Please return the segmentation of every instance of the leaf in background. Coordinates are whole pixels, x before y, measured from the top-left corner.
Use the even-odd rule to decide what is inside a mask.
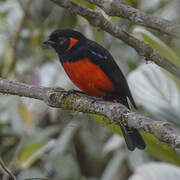
[[[56,6],[52,13],[50,18],[50,22],[54,25],[55,23],[56,27],[55,25],[56,29],[57,27],[61,29],[62,28],[68,28],[73,29],[77,23],[77,16],[74,12],[73,14],[70,10],[65,9],[61,9],[57,7]]]
[[[93,114],[89,115],[92,116],[94,118],[100,123],[109,129],[110,129],[111,132],[116,133],[122,136],[122,133],[120,127],[114,123],[110,122],[112,121],[107,118],[100,115]]]
[[[96,6],[84,0],[73,0],[76,1],[81,4],[91,9],[95,9]]]
[[[74,135],[79,127],[77,123],[75,126],[73,122],[71,122],[67,124],[66,127],[64,127],[59,138],[58,139],[56,143],[57,143],[55,148],[51,151],[49,157],[58,155],[62,154],[66,153],[65,152],[68,148],[71,142]]]
[[[104,145],[103,150],[104,153],[108,153],[112,151],[114,151],[120,148],[124,143],[124,141],[122,137],[116,134],[113,134]]]
[[[144,64],[139,67],[129,75],[128,80],[130,87],[131,90],[137,104],[144,107],[146,111],[150,113],[154,119],[159,120],[172,122],[178,126],[180,129],[180,94],[178,89],[176,85],[173,80],[168,77],[157,65],[153,64]]]
[[[109,16],[109,19],[112,21],[117,21],[121,18],[114,16]]]
[[[54,179],[61,180],[61,179],[66,180],[77,180],[81,179],[80,171],[79,166],[77,162],[74,157],[70,154],[59,154],[59,155],[49,158],[48,159],[47,163],[51,166],[52,170],[57,172],[55,177],[54,178]]]
[[[132,93],[136,103],[144,108],[153,118],[153,119],[172,122],[178,127],[180,128],[180,111],[179,113],[180,105],[180,96],[179,91],[176,86],[173,80],[168,77],[157,65],[153,64],[144,64],[139,67],[128,76],[128,80],[130,87]],[[147,143],[147,150],[151,155],[160,160],[169,162],[180,165],[180,156],[171,148],[166,144],[159,141],[151,135],[144,133],[145,140]]]
[[[136,6],[139,2],[139,0],[124,0],[124,2],[131,6],[136,7]]]
[[[119,176],[120,167],[122,166],[123,159],[124,161],[126,157],[126,153],[125,152],[121,152],[117,151],[113,156],[109,162],[108,163],[102,175],[101,180],[109,180],[120,179],[118,178]]]
[[[26,106],[23,102],[24,101],[19,100],[18,109],[19,114],[21,118],[21,119],[25,125],[26,129],[26,133],[27,132],[29,131],[29,127],[31,124],[34,118],[35,114],[34,106],[35,105],[31,104],[27,107]]]
[[[49,1],[39,0],[37,1],[32,1],[31,4],[30,9],[29,7],[28,13],[31,18],[32,21],[33,19],[33,23],[39,24],[40,22],[41,26],[43,22],[47,21],[48,17],[52,12],[54,10],[53,8],[53,4]],[[26,1],[22,0],[21,4],[23,4],[23,6],[26,6]]]
[[[11,124],[11,126],[9,130],[6,130],[6,133],[12,134],[21,135],[24,133],[24,126],[18,112],[19,97],[9,96],[1,96],[0,99],[0,105],[3,109],[0,114],[1,114],[1,118],[0,121],[3,122],[3,121],[7,123],[8,122],[12,123]]]
[[[150,134],[141,132],[141,133],[147,144],[146,151],[152,156],[159,160],[171,163],[176,165],[180,165],[180,158],[179,154],[172,149],[168,144],[161,142],[154,137]],[[97,115],[92,115],[96,120],[105,126],[110,129],[111,132],[116,133],[121,136],[123,135],[119,126],[115,124],[110,122],[110,120],[101,116]],[[109,147],[104,147],[104,151],[107,152],[111,150],[111,149],[115,150],[117,148],[121,145],[120,142],[114,142],[114,144],[110,144]],[[115,141],[117,141],[116,139]]]
[[[6,23],[6,19],[8,15],[11,10],[11,8],[7,9],[0,9],[0,19],[1,19],[0,23],[0,27],[1,27]]]
[[[84,176],[98,177],[101,176],[103,170],[107,162],[108,157],[103,153],[102,152],[103,145],[109,135],[107,129],[100,125],[93,119],[86,115],[80,115],[76,116],[77,119],[80,123],[80,127],[73,139],[75,149],[78,162]]]
[[[26,120],[27,113],[27,109],[24,103],[20,100],[19,99],[18,110],[19,114],[23,122],[27,121]]]
[[[2,73],[1,71],[2,75],[2,77],[6,77],[10,74],[8,74],[10,69],[13,62],[14,52],[12,47],[9,43],[5,42],[4,44],[4,48],[3,63]]]
[[[151,155],[157,159],[163,161],[176,165],[180,166],[180,155],[172,148],[167,144],[159,141],[155,137],[150,134],[146,133],[143,133],[143,137],[145,140],[147,144],[146,151]]]
[[[23,163],[25,161],[31,156],[32,156],[32,154],[36,152],[39,148],[40,148],[45,144],[42,142],[36,142],[34,143],[33,143],[29,145],[23,149],[22,150],[19,156],[19,163]]]
[[[137,149],[132,152],[128,153],[128,157],[127,155],[128,160],[126,161],[128,161],[128,165],[131,170],[131,171],[135,171],[138,167],[144,164],[152,161],[152,157],[148,155],[150,154],[147,153],[147,151],[137,150]]]
[[[36,142],[24,148],[21,152],[19,156],[18,168],[23,169],[30,167],[34,162],[35,162],[48,151],[55,147],[56,143],[56,141],[52,140],[50,141],[49,141],[45,144],[42,142]]]
[[[28,136],[28,138],[26,140],[26,145],[28,145],[38,141],[41,142],[42,140],[42,142],[47,140],[52,136],[59,132],[60,131],[60,127],[56,125],[52,126],[54,125],[47,127],[43,129],[37,128],[35,132],[30,136]]]
[[[59,22],[59,28],[70,28],[70,29],[74,28],[75,24],[76,26],[77,20],[77,15],[73,13],[70,11],[64,10],[64,12],[62,12],[61,20]]]
[[[35,168],[31,168],[25,169],[20,172],[17,177],[18,180],[49,180],[45,178],[41,178],[44,177],[44,172],[41,171],[43,170],[39,170],[41,169],[37,167]],[[38,179],[33,179],[36,178]]]
[[[178,57],[174,51],[169,47],[161,40],[156,36],[154,35],[153,34],[142,27],[138,27],[140,26],[136,27],[135,27],[133,31],[134,34],[140,34],[144,41],[149,44],[152,48],[153,49],[160,53],[160,54],[168,59],[174,63],[180,65],[180,57]]]
[[[18,27],[14,25],[16,24],[17,26],[17,22],[18,24],[20,18],[22,17],[23,13],[23,11],[18,1],[6,1],[8,2],[1,3],[0,6],[0,13],[7,12],[8,12],[7,16],[6,17],[4,26],[2,27],[6,32],[7,33],[12,32]],[[2,29],[1,30],[2,32]]]
[[[128,179],[130,180],[176,180],[180,179],[180,168],[167,163],[151,162],[153,163],[148,163],[137,168],[137,169],[133,175]]]
[[[104,32],[105,31],[99,30],[96,28],[92,27],[94,38],[95,41],[103,46],[105,45],[104,39],[105,41]]]

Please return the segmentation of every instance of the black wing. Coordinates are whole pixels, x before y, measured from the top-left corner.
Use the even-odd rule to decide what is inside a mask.
[[[88,41],[87,56],[88,54],[89,59],[93,61],[96,65],[100,66],[104,72],[109,78],[113,83],[115,86],[115,90],[111,95],[114,97],[119,98],[124,105],[129,108],[127,97],[128,97],[132,104],[136,107],[135,103],[133,99],[126,80],[123,74],[113,58],[109,52],[104,48],[96,43],[92,41]],[[129,150],[133,151],[136,147],[140,149],[145,149],[146,145],[142,137],[138,131],[139,130],[133,129],[135,128],[130,128],[127,126],[121,126],[122,132],[125,138],[126,143]]]
[[[120,69],[111,55],[106,49],[95,42],[88,40],[88,43],[87,54],[90,60],[94,63],[100,67],[101,67],[104,72],[113,83],[115,86],[115,91],[112,95],[115,97],[119,98],[122,102],[122,103],[128,107],[127,98],[128,97],[133,105],[136,107],[135,103],[132,97],[129,87],[125,78],[125,77]]]

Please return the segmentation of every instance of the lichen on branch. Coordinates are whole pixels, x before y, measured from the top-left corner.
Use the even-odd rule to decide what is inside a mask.
[[[16,82],[11,82],[6,80],[0,79],[0,93],[7,94],[15,95],[32,98],[37,99],[43,101],[48,105],[52,107],[58,108],[62,108],[68,110],[78,111],[79,112],[95,114],[104,116],[106,122],[102,122],[105,126],[112,122],[116,126],[120,126],[120,124],[124,125],[126,124],[130,127],[136,128],[152,134],[159,140],[167,143],[175,148],[180,148],[180,132],[167,122],[162,122],[156,121],[152,119],[138,114],[129,110],[123,105],[119,103],[115,103],[104,101],[96,101],[92,98],[84,95],[76,94],[77,93],[66,96],[68,92],[59,87],[46,87],[30,85],[22,83]]]

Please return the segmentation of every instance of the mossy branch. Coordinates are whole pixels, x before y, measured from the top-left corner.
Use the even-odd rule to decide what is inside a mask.
[[[156,121],[152,119],[138,114],[134,112],[129,111],[124,105],[118,103],[114,103],[105,101],[94,101],[94,99],[90,97],[78,94],[71,94],[67,96],[67,91],[59,87],[43,87],[31,85],[26,84],[17,82],[10,82],[6,80],[0,79],[0,93],[7,94],[15,95],[32,98],[40,100],[45,102],[49,106],[57,108],[62,108],[67,110],[71,110],[81,112],[94,114],[101,115],[105,117],[104,121],[108,121],[103,123],[108,126],[109,123],[115,124],[117,126],[126,124],[130,127],[136,128],[152,134],[159,140],[167,143],[175,148],[180,148],[180,132],[167,122],[162,122]]]

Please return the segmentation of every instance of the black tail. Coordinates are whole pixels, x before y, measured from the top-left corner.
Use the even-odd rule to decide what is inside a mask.
[[[140,149],[145,149],[146,145],[142,137],[138,131],[139,130],[133,129],[135,128],[130,128],[127,126],[121,126],[121,129],[125,139],[125,141],[129,150],[133,151],[136,147]]]
[[[129,150],[133,151],[136,147],[139,149],[145,149],[146,145],[142,137],[138,131],[139,130],[132,128],[127,127],[129,126],[121,126],[121,129],[125,139],[125,141]],[[122,102],[125,106],[129,108],[129,106],[126,98],[124,98],[124,100]],[[132,104],[133,102],[133,106],[135,104],[133,100]]]

